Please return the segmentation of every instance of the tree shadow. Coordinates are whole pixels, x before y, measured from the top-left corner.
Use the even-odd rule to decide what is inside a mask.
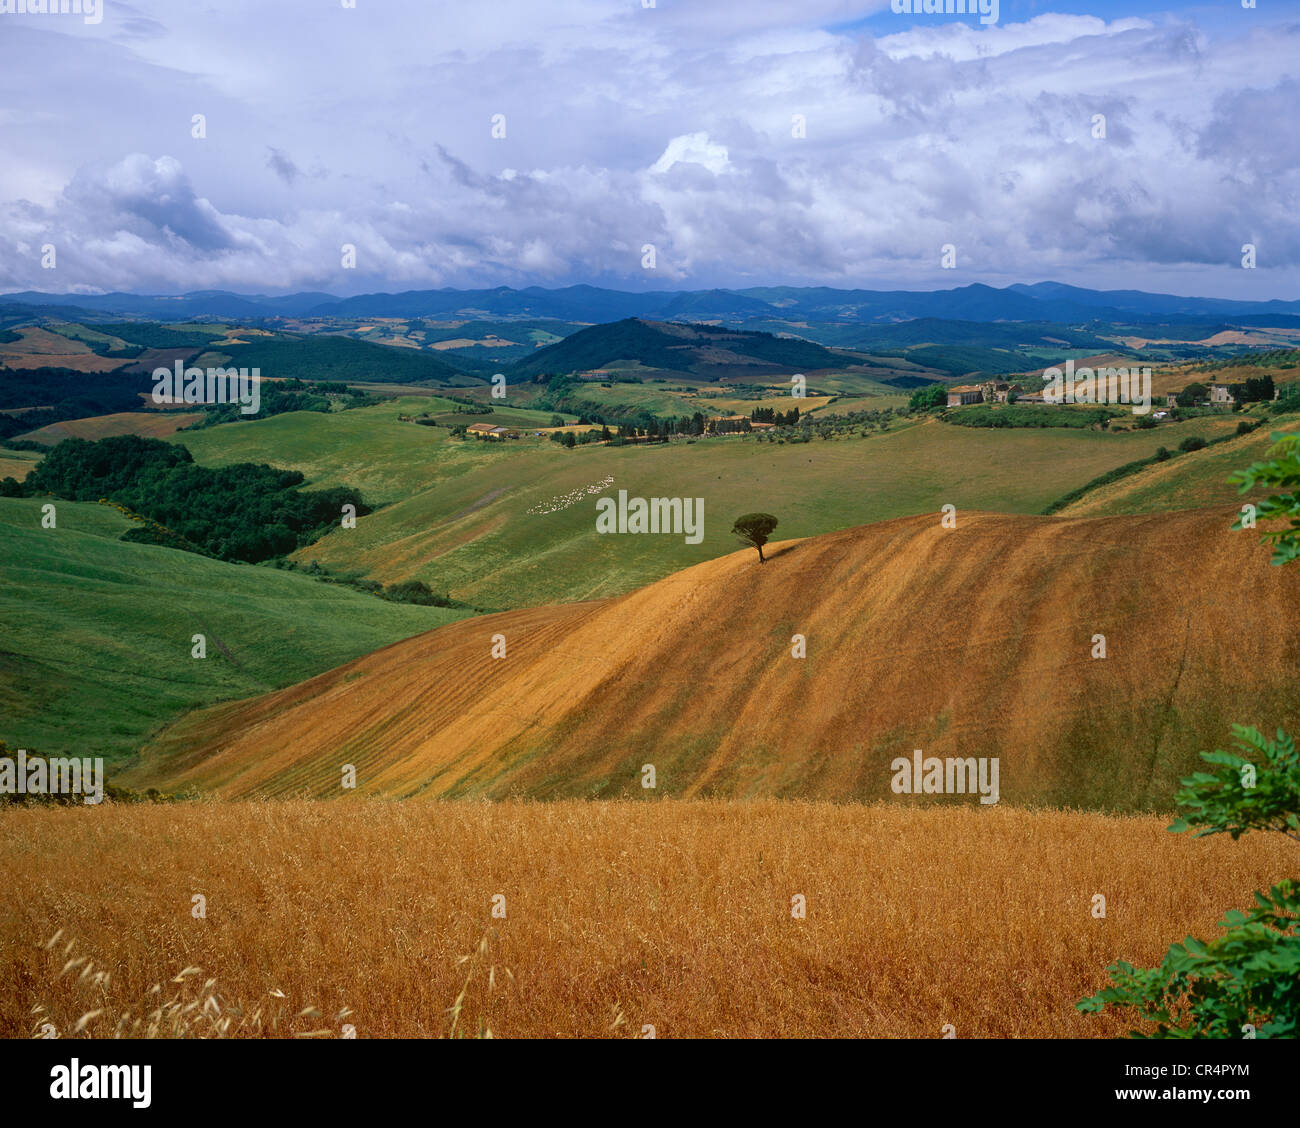
[[[773,549],[764,546],[764,554],[767,560],[767,562],[803,548],[807,540],[802,540],[798,542],[783,544]]]

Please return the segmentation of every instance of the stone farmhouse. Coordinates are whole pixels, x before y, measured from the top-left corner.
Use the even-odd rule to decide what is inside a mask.
[[[958,386],[949,389],[947,405],[950,407],[981,403],[1007,403],[1012,393],[1016,393],[1018,398],[1021,391],[1021,385],[1007,382],[990,380],[978,384]],[[1041,402],[1040,396],[1036,402]]]

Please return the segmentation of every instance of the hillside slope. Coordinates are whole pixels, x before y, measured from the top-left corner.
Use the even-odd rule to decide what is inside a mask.
[[[1179,454],[1167,461],[1150,464],[1132,475],[1090,490],[1059,512],[1068,516],[1107,516],[1131,513],[1197,508],[1235,502],[1238,507],[1245,502],[1260,499],[1240,496],[1238,488],[1227,481],[1233,472],[1268,457],[1274,443],[1271,435],[1296,430],[1298,421],[1288,415],[1281,420],[1266,418],[1254,432],[1236,436],[1205,449]]]
[[[829,369],[857,363],[858,358],[837,354],[813,342],[701,324],[657,322],[631,318],[614,323],[591,326],[537,351],[513,365],[511,380],[518,381],[544,374],[569,374],[635,363],[643,367],[713,379],[741,370],[755,377],[778,375],[795,371]]]
[[[729,528],[736,515],[759,509],[778,515],[782,539],[812,536],[953,504],[959,508],[1035,514],[1075,487],[1134,459],[1151,457],[1159,443],[1176,448],[1185,436],[1213,437],[1234,426],[1230,420],[1204,419],[1169,425],[1154,438],[1150,432],[1107,433],[1047,428],[1004,429],[955,427],[914,417],[886,432],[811,443],[762,443],[747,437],[612,448],[593,446],[567,451],[547,442],[504,444],[446,442],[444,432],[397,422],[400,406],[382,405],[335,414],[303,413],[177,435],[202,464],[260,461],[305,472],[313,489],[347,484],[361,489],[368,503],[390,503],[359,521],[356,530],[336,530],[295,555],[304,564],[314,559],[335,571],[359,570],[384,584],[414,578],[480,606],[507,609],[620,595],[736,549]],[[594,534],[596,500],[584,491],[607,478],[631,496],[704,497],[706,516],[704,542],[688,546],[681,537],[599,537]]]
[[[18,436],[22,440],[54,446],[68,438],[82,438],[92,441],[116,435],[131,434],[152,438],[166,437],[204,417],[202,412],[173,411],[142,411],[114,413],[77,419],[64,420],[47,425]]]
[[[1300,577],[1270,566],[1255,536],[1230,532],[1231,510],[1213,510],[1091,520],[965,513],[957,530],[944,531],[935,516],[906,518],[774,546],[764,567],[749,550],[706,562],[618,599],[506,612],[408,639],[292,688],[197,713],[165,732],[127,782],[197,787],[226,795],[340,795],[341,766],[354,763],[361,795],[642,796],[641,768],[655,764],[658,796],[797,796],[861,800],[889,796],[890,761],[920,747],[928,755],[999,756],[1002,800],[1114,808],[1168,807],[1175,781],[1237,721],[1268,727],[1300,721]],[[1106,635],[1109,658],[1091,658],[1094,634]],[[807,637],[807,658],[790,656],[795,633]],[[497,634],[506,636],[506,658],[490,656]]]
[[[388,643],[465,616],[465,611],[392,603],[275,568],[231,564],[172,549],[119,540],[131,523],[111,505],[58,501],[56,529],[41,528],[43,498],[0,499],[0,737],[11,746],[52,754],[121,757],[135,753],[157,728],[194,708],[291,684]],[[207,636],[207,658],[190,657],[195,633]]]

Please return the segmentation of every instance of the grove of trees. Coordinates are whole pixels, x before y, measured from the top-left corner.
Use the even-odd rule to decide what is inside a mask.
[[[196,465],[185,446],[126,434],[93,442],[74,438],[58,444],[21,485],[27,495],[46,493],[73,501],[112,500],[152,522],[128,531],[122,539],[171,544],[228,561],[257,562],[281,556],[312,542],[343,517],[343,505],[354,505],[357,517],[369,512],[358,492],[345,486],[309,492],[297,489],[305,479],[300,472],[247,463],[214,468]]]

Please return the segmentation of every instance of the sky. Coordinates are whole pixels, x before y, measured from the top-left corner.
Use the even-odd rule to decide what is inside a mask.
[[[898,13],[901,0],[101,0],[98,13],[13,12],[24,0],[0,0],[0,291],[335,293],[587,283],[629,290],[785,285],[913,289],[1053,280],[1084,286],[1251,299],[1300,297],[1300,0],[1165,0],[1000,0],[996,16]]]

